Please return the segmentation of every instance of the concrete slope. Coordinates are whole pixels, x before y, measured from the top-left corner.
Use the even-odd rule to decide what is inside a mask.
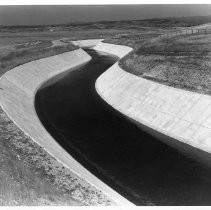
[[[179,141],[209,153],[211,153],[211,97],[209,96],[167,86],[147,80],[129,73],[121,69],[116,63],[99,77],[96,82],[96,89],[99,95],[109,104],[120,112],[146,126],[167,136],[174,138],[174,141]],[[132,50],[132,48],[110,44],[101,43],[93,49],[108,53],[115,54],[121,58]],[[170,143],[174,144],[174,142],[167,142]]]
[[[71,41],[75,46],[84,47],[93,47],[100,43],[103,39],[91,39],[87,40],[83,40]]]
[[[86,52],[81,49],[46,58],[30,62],[19,66],[9,71],[2,76],[0,82],[0,103],[3,109],[14,122],[29,136],[60,162],[83,179],[98,189],[97,194],[100,190],[103,192],[101,196],[105,196],[116,205],[133,205],[97,178],[87,170],[68,154],[50,135],[45,129],[41,123],[36,113],[34,106],[34,99],[37,89],[47,80],[60,73],[88,62],[91,58]]]
[[[118,45],[111,44],[100,42],[93,48],[93,49],[97,51],[99,51],[111,54],[119,57],[120,58],[124,57],[126,55],[134,49],[131,48],[126,46]]]

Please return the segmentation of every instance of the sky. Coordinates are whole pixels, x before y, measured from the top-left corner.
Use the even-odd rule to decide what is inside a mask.
[[[49,24],[53,24],[77,22],[84,22],[106,20],[120,20],[143,19],[165,17],[175,17],[190,16],[211,15],[211,4],[193,5],[184,5],[179,4],[175,5],[157,5],[153,4],[149,5],[142,5],[137,5],[59,5],[52,6],[48,5],[44,6],[32,5],[3,6],[2,4],[0,7],[0,25],[32,25]]]

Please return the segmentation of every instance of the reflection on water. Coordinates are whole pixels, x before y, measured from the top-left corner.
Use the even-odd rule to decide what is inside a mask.
[[[100,178],[114,189],[131,201],[138,205],[211,205],[211,169],[205,164],[196,161],[187,157],[181,153],[146,133],[133,123],[112,108],[99,97],[95,90],[95,80],[116,61],[116,58],[105,55],[101,55],[89,49],[89,52],[94,59],[84,66],[74,71],[69,72],[66,76],[61,78],[53,84],[40,90],[36,96],[36,109],[43,124],[55,139],[73,156],[94,174]]]

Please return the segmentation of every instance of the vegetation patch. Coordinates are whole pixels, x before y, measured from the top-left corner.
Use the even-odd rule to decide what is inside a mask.
[[[113,204],[109,199],[104,196],[102,192],[98,190],[76,175],[66,168],[54,158],[21,131],[6,115],[0,107],[0,134],[1,138],[0,145],[0,205],[77,205],[109,205]]]

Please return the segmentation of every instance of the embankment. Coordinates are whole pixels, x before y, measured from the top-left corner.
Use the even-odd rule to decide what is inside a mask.
[[[156,131],[159,139],[162,140],[171,145],[175,144],[177,140],[191,146],[204,151],[207,154],[211,153],[211,97],[209,96],[167,86],[147,80],[126,72],[119,67],[118,63],[116,63],[96,80],[96,89],[100,96],[109,104],[117,110],[132,119],[147,127],[148,132],[152,134]],[[93,49],[100,51],[113,54],[121,58],[132,50],[131,48],[112,44],[100,43]],[[159,137],[159,133],[163,134],[172,138],[167,138]]]
[[[45,129],[41,123],[36,113],[34,105],[34,98],[38,88],[49,79],[63,72],[67,71],[84,64],[91,60],[91,58],[86,52],[81,49],[73,51],[69,52],[38,60],[21,65],[9,71],[2,76],[0,82],[0,100],[2,108],[7,114],[18,126],[21,129],[36,142],[60,162],[72,171],[78,175],[78,176],[97,188],[96,191],[97,194],[101,190],[101,194],[107,196],[107,198],[111,200],[114,205],[133,205],[125,199],[93,175],[68,154],[50,135]]]
[[[93,47],[99,44],[103,39],[90,39],[88,40],[82,40],[72,41],[72,43],[76,46],[83,47],[81,48],[85,47],[85,48],[89,47]]]

